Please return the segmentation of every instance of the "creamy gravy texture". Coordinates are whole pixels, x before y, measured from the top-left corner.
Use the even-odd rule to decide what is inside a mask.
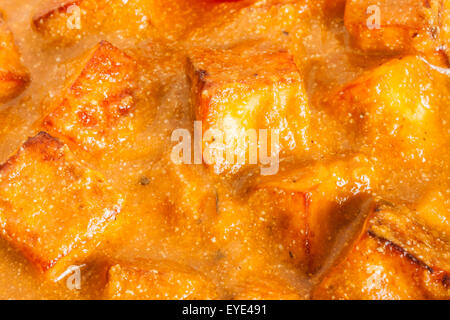
[[[187,5],[184,1],[166,2],[169,9],[165,24],[159,23],[164,17],[142,12],[163,31],[143,21],[142,28],[156,28],[147,33],[128,30],[126,20],[121,27],[89,32],[71,44],[50,43],[32,27],[32,18],[47,6],[40,0],[2,0],[0,6],[31,77],[28,87],[21,95],[0,105],[0,160],[5,162],[27,138],[36,134],[39,122],[48,112],[70,73],[72,61],[102,40],[107,40],[137,60],[139,77],[137,100],[143,125],[128,150],[111,150],[100,159],[77,153],[86,165],[101,172],[126,199],[123,209],[99,246],[83,263],[81,290],[69,290],[64,280],[56,283],[46,279],[6,241],[0,241],[0,299],[89,299],[102,298],[107,279],[107,269],[116,263],[134,265],[149,261],[169,260],[191,267],[203,274],[216,286],[219,298],[232,298],[239,295],[249,283],[257,284],[262,278],[279,283],[297,292],[300,298],[309,298],[320,273],[312,275],[286,258],[287,250],[279,240],[284,223],[272,223],[272,217],[264,214],[260,206],[249,201],[249,191],[256,181],[260,181],[259,170],[250,168],[233,175],[217,175],[204,165],[175,166],[170,160],[172,130],[179,128],[193,129],[193,115],[190,102],[191,88],[186,72],[186,58],[193,47],[227,48],[251,43],[255,46],[288,50],[293,57],[303,79],[311,113],[309,147],[280,154],[280,176],[291,170],[298,170],[313,163],[326,163],[356,153],[365,154],[378,182],[368,189],[371,196],[412,208],[429,190],[438,190],[445,198],[444,216],[450,211],[449,190],[449,140],[450,120],[447,108],[440,111],[442,141],[433,153],[417,150],[406,155],[385,137],[396,135],[374,121],[370,123],[370,134],[359,139],[348,134],[352,119],[338,116],[328,108],[340,109],[343,105],[329,105],[327,99],[344,85],[388,61],[397,58],[397,54],[370,54],[355,48],[345,27],[341,8],[329,8],[324,15],[320,7],[323,1],[297,1],[304,4],[296,8],[296,24],[288,22],[294,13],[279,13],[285,24],[273,22],[270,32],[260,31],[257,25],[261,22],[253,11],[250,18],[233,23],[234,14],[249,1]],[[425,91],[428,84],[438,88],[431,96],[448,95],[449,79],[442,75],[437,84],[423,82],[420,86]],[[344,240],[359,232],[361,225],[355,226],[356,218],[338,234]],[[346,241],[340,240],[330,252],[330,257],[337,256]],[[432,101],[423,101],[422,108],[435,108]],[[322,269],[327,269],[329,261],[323,263]],[[227,28],[219,29],[226,23],[230,24]]]

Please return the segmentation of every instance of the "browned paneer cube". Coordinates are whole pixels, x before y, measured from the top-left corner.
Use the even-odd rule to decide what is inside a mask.
[[[75,146],[93,155],[108,151],[112,147],[122,146],[132,139],[135,126],[134,116],[136,112],[135,103],[136,98],[134,94],[135,86],[134,82],[136,67],[135,61],[123,52],[106,41],[102,41],[80,59],[76,68],[56,102],[51,111],[44,119],[42,125],[45,131],[61,139],[71,146]]]
[[[433,39],[433,28],[437,27],[433,22],[433,11],[429,1],[411,0],[347,0],[345,11],[345,25],[349,32],[352,36],[357,46],[366,51],[377,53],[391,53],[412,51],[415,41],[420,41],[422,37]]]
[[[369,222],[369,231],[378,237],[389,240],[405,250],[434,270],[443,270],[450,274],[450,235],[449,231],[450,205],[444,198],[444,194],[435,191],[428,194],[418,202],[414,209],[412,210],[404,206],[393,206],[387,203],[382,203],[376,206],[376,212]]]
[[[18,49],[15,44],[12,33],[8,28],[0,11],[0,103],[15,97],[21,93],[26,87],[29,81],[29,76],[28,72],[21,62],[21,58]]]
[[[204,13],[210,12],[212,8],[216,7],[217,3],[206,0],[109,0],[55,0],[42,8],[34,17],[33,22],[35,30],[46,40],[51,44],[70,45],[87,35],[108,32],[113,32],[117,34],[140,39],[149,38],[177,39],[189,31],[192,26],[200,22]]]
[[[164,261],[165,262],[156,262],[145,268],[117,264],[111,267],[108,273],[108,283],[105,292],[106,298],[110,299],[129,300],[209,300],[217,298],[215,287],[208,279],[196,270],[182,266],[176,263]]]
[[[16,154],[0,167],[0,222],[2,235],[28,259],[37,269],[48,273],[52,277],[56,276],[69,265],[83,260],[98,244],[104,231],[116,218],[121,209],[123,198],[115,192],[100,174],[85,167],[76,160],[66,145],[46,133],[39,133],[38,135],[27,140]]]
[[[288,171],[277,177],[269,177],[262,179],[251,188],[249,201],[252,208],[261,214],[261,218],[268,221],[270,233],[284,247],[286,259],[301,267],[304,272],[313,273],[319,270],[327,256],[331,253],[333,244],[338,233],[353,222],[358,220],[361,208],[367,206],[367,196],[376,184],[376,176],[370,161],[361,154],[336,161],[316,164]]]
[[[417,57],[409,56],[401,59],[395,59],[368,72],[352,82],[345,85],[324,99],[327,111],[347,129],[349,135],[357,141],[366,143],[370,148],[376,145],[376,153],[381,156],[384,154],[397,155],[399,159],[421,164],[434,157],[434,153],[446,143],[446,133],[443,129],[443,115],[450,102],[450,82],[448,77],[432,69],[426,62]]]
[[[450,269],[450,240],[445,231],[448,227],[442,217],[448,215],[448,204],[444,204],[439,193],[431,192],[428,196],[418,202],[415,211],[403,206],[395,206],[383,200],[378,200],[374,206],[365,223],[360,236],[348,247],[343,252],[335,265],[326,274],[322,281],[314,291],[313,297],[317,299],[450,299],[449,273]]]
[[[306,151],[310,145],[308,137],[310,113],[303,81],[290,55],[283,51],[264,51],[245,46],[227,50],[219,50],[199,48],[191,50],[188,62],[188,73],[191,83],[191,102],[195,119],[202,122],[204,143],[203,156],[207,164],[214,164],[215,173],[235,173],[242,169],[245,164],[252,164],[250,151],[255,150],[256,140],[267,142],[267,150],[281,149],[281,152]],[[211,151],[220,149],[218,131],[225,145],[224,152],[217,156]],[[267,129],[267,140],[259,134],[259,129]],[[276,133],[279,137],[279,143],[276,143]],[[206,160],[209,151],[213,155]],[[207,137],[210,130],[212,137]]]
[[[127,1],[119,0],[56,0],[48,3],[34,16],[33,23],[35,30],[44,37],[47,42],[60,45],[69,45],[92,33],[105,32],[120,32],[127,36],[142,37],[148,34],[151,30],[150,15],[151,17],[150,4],[153,1],[139,0],[131,0]]]
[[[404,253],[401,249],[390,243],[364,234],[362,238],[358,241],[341,262],[330,270],[314,290],[312,295],[313,299],[350,300],[391,300],[424,299],[430,298],[418,279],[425,277],[429,271]]]

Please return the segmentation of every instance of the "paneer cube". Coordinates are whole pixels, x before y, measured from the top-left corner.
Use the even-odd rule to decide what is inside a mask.
[[[354,210],[355,204],[366,207],[366,195],[370,193],[376,184],[376,176],[373,168],[369,160],[362,155],[355,156],[329,163],[321,163],[289,171],[282,175],[275,178],[269,177],[258,182],[252,187],[249,200],[251,207],[263,214],[263,218],[271,223],[269,229],[286,251],[286,259],[301,267],[304,272],[313,273],[319,270],[327,256],[331,253],[333,244],[339,231],[348,226],[359,218],[361,209]]]
[[[119,0],[55,0],[44,7],[33,17],[33,25],[35,30],[44,37],[46,41],[52,44],[57,44],[61,46],[73,44],[85,36],[93,33],[118,31],[127,36],[143,37],[149,33],[151,28],[150,19],[150,6],[151,1],[141,0],[131,0],[127,1]]]
[[[15,97],[21,93],[26,87],[29,81],[29,76],[28,72],[21,62],[21,58],[18,49],[15,44],[12,33],[8,28],[0,12],[0,103]]]
[[[167,39],[172,40],[180,38],[190,31],[194,25],[201,24],[204,19],[208,20],[205,16],[218,18],[211,11],[218,6],[218,2],[206,0],[119,0],[57,0],[44,8],[34,16],[33,22],[35,30],[45,38],[50,44],[70,45],[87,35],[103,32],[113,32],[130,37],[141,39],[148,38]],[[232,8],[240,4],[232,3],[223,5],[227,8]],[[222,14],[225,9],[217,12]]]
[[[433,32],[433,12],[430,5],[430,1],[404,0],[346,0],[345,17],[345,25],[349,32],[352,36],[357,46],[366,51],[372,52],[387,53],[407,52],[413,50],[414,42],[416,37],[431,37],[429,33]]]
[[[255,144],[256,137],[252,140],[250,131],[258,135],[260,129],[267,129],[267,145],[270,149],[271,129],[279,135],[279,143],[274,144],[284,152],[296,150],[306,151],[310,145],[308,137],[310,113],[303,81],[290,55],[282,51],[262,51],[246,46],[227,50],[218,50],[197,48],[191,51],[188,62],[188,73],[191,83],[191,102],[195,119],[202,122],[203,132],[214,131],[221,133],[223,141],[226,145],[225,152],[219,156],[210,158],[209,164],[214,163],[215,173],[236,173],[244,167],[244,163],[249,164],[250,155],[246,156]],[[209,140],[204,136],[204,147],[203,154],[204,158],[207,149],[220,150],[220,146],[215,145],[218,141],[215,136]],[[260,143],[263,138],[259,137]]]
[[[429,298],[426,293],[416,279],[421,278],[427,270],[409,258],[400,250],[396,246],[364,234],[340,263],[328,272],[317,287],[313,290],[312,299],[345,300],[406,300],[425,299]]]
[[[369,223],[369,231],[373,234],[380,238],[386,239],[399,246],[434,270],[443,270],[450,274],[450,241],[449,224],[448,220],[449,216],[449,206],[445,202],[440,193],[431,193],[420,201],[414,211],[404,206],[396,207],[386,204],[382,204],[376,207],[376,214],[374,214]]]
[[[105,292],[106,298],[110,299],[129,300],[209,300],[217,298],[215,287],[210,281],[197,271],[172,262],[158,262],[145,269],[138,267],[117,264],[111,267],[108,274],[108,283]]]
[[[393,152],[402,160],[423,163],[434,156],[434,152],[443,146],[446,142],[446,133],[443,129],[443,115],[450,102],[450,89],[448,77],[432,69],[427,63],[416,57],[409,56],[402,59],[395,59],[368,72],[364,75],[327,96],[324,100],[328,112],[340,122],[354,140],[365,143],[372,148],[375,144],[377,153],[382,155],[386,153],[392,156]]]
[[[51,111],[44,119],[42,125],[43,129],[71,146],[75,146],[94,155],[106,152],[113,147],[117,148],[133,138],[133,131],[135,127],[134,116],[136,111],[135,104],[136,98],[134,94],[135,86],[134,80],[136,69],[135,61],[123,52],[104,40],[83,56],[80,60],[76,69],[68,80],[66,85],[61,94],[61,98],[57,100]]]
[[[76,160],[66,145],[46,133],[39,133],[38,135],[27,140],[16,154],[0,167],[0,223],[2,236],[15,247],[39,270],[47,273],[51,278],[55,277],[69,265],[83,260],[98,244],[104,231],[115,219],[121,208],[123,200],[111,187],[100,174],[85,167]]]
[[[446,226],[435,227],[437,220],[428,216],[442,210],[442,202],[432,196],[433,201],[428,197],[420,201],[416,211],[408,209],[404,206],[395,206],[383,200],[378,200],[368,217],[360,234],[341,254],[334,266],[326,274],[322,281],[314,291],[313,297],[317,299],[450,299],[449,264],[450,240],[443,230]],[[427,209],[423,211],[423,201],[428,203]],[[440,216],[445,215],[447,212],[440,212]]]

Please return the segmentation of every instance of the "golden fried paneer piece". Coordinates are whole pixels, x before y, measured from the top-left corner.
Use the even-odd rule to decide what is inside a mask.
[[[134,128],[135,102],[136,98],[134,94],[135,84],[134,80],[136,68],[135,61],[123,52],[106,41],[102,41],[81,58],[61,94],[61,98],[56,100],[56,104],[42,122],[43,129],[71,146],[75,146],[93,155],[105,152],[112,147],[123,145],[132,138]]]
[[[12,33],[8,28],[0,11],[0,103],[15,97],[21,93],[26,87],[29,81],[29,76],[28,72],[22,63],[18,49],[15,44]]]
[[[269,229],[286,250],[287,259],[300,266],[305,272],[312,273],[318,271],[326,258],[330,253],[335,237],[339,231],[357,219],[361,209],[353,210],[354,204],[365,206],[366,198],[363,194],[368,194],[376,184],[376,176],[369,160],[361,154],[327,163],[319,163],[289,171],[279,176],[260,179],[251,190],[249,201],[251,206],[263,214],[263,218],[271,222]]]
[[[219,50],[199,48],[190,51],[187,70],[191,85],[191,102],[195,119],[202,122],[204,138],[203,156],[213,149],[219,150],[217,135],[208,140],[206,131],[219,131],[226,146],[222,157],[211,157],[207,164],[214,163],[215,173],[236,173],[246,164],[251,164],[249,150],[254,150],[256,136],[252,137],[251,132],[259,134],[259,129],[267,129],[268,139],[258,138],[267,142],[268,150],[275,150],[270,145],[275,145],[283,151],[306,150],[309,144],[308,136],[310,113],[303,81],[290,55],[283,51],[265,51],[243,46],[228,50]],[[274,134],[271,130],[279,134],[279,143],[274,144],[271,138]],[[247,142],[239,144],[243,139]]]
[[[188,36],[189,40],[194,44],[217,48],[229,47],[238,43],[256,39],[274,41],[283,46],[287,44],[290,38],[290,34],[302,26],[305,18],[309,12],[307,1],[301,0],[246,0],[242,1],[226,2],[216,6],[204,14],[205,17],[202,22],[196,25]]]
[[[430,193],[420,200],[414,210],[408,208],[403,206],[399,207],[395,207],[387,203],[380,203],[376,208],[376,213],[371,219],[369,223],[369,231],[378,237],[389,240],[399,246],[434,270],[442,270],[450,273],[450,245],[449,220],[450,216],[449,205],[445,203],[444,195],[440,192],[435,191]]]
[[[314,298],[321,299],[450,299],[449,264],[450,240],[446,232],[448,228],[445,217],[448,213],[448,204],[443,201],[441,192],[432,191],[424,198],[419,201],[413,210],[403,206],[395,206],[383,200],[378,200],[374,206],[365,223],[360,236],[343,252],[335,267],[331,268],[313,294]]]
[[[432,69],[426,62],[416,57],[409,56],[401,59],[395,59],[368,72],[352,82],[345,85],[324,99],[328,112],[346,128],[349,135],[356,141],[362,141],[371,146],[376,145],[378,154],[386,153],[392,156],[393,152],[401,159],[418,163],[423,163],[434,156],[434,152],[443,146],[446,140],[441,118],[450,101],[449,81],[446,76]]]
[[[15,247],[38,269],[54,277],[70,264],[83,260],[98,243],[106,227],[114,220],[120,211],[123,200],[121,196],[112,189],[101,175],[85,167],[74,158],[67,146],[46,133],[39,133],[38,135],[27,140],[16,154],[0,167],[0,221],[2,235]]]
[[[368,300],[396,300],[419,299],[429,299],[428,293],[421,280],[430,272],[416,261],[407,256],[400,248],[388,242],[364,234],[362,238],[358,241],[342,261],[328,273],[314,290],[312,295],[313,299]]]
[[[173,262],[163,261],[165,262],[154,262],[150,267],[143,269],[143,268],[117,264],[111,267],[108,273],[108,283],[105,292],[106,298],[110,299],[127,300],[209,300],[217,298],[215,287],[211,282],[200,273],[191,268],[185,267]]]
[[[415,41],[420,41],[423,37],[432,39],[434,30],[432,29],[438,25],[433,25],[433,11],[429,1],[405,0],[346,0],[345,17],[345,25],[349,32],[352,36],[357,46],[366,51],[377,53],[394,53],[412,51]]]
[[[147,35],[150,31],[150,5],[151,1],[143,0],[130,0],[126,1],[120,0],[50,0],[44,4],[42,9],[33,17],[33,24],[36,31],[43,36],[47,42],[63,46],[72,44],[88,34],[103,32],[120,32],[126,36],[143,37]]]
[[[79,0],[49,0],[34,17],[33,22],[35,30],[44,37],[47,42],[64,46],[72,44],[88,34],[112,33],[139,39],[149,38],[158,39],[165,39],[171,41],[184,38],[195,26],[201,26],[218,17],[227,17],[229,11],[233,11],[244,6],[254,0],[221,3],[221,1],[199,0]]]

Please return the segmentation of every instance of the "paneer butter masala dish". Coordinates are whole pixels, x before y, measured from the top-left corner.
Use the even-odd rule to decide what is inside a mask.
[[[450,0],[1,0],[0,13],[0,299],[378,299],[450,299]]]

